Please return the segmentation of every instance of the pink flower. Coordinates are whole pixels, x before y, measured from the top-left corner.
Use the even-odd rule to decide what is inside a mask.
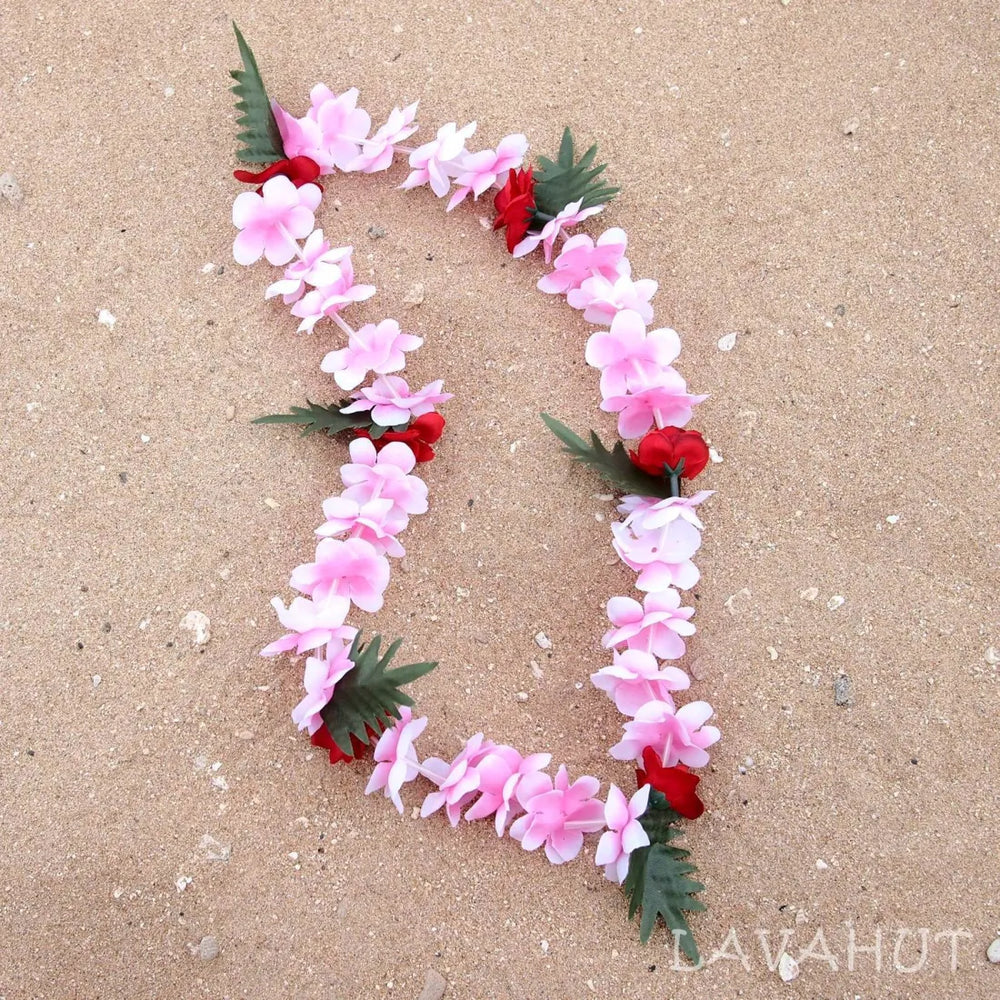
[[[370,438],[358,437],[349,444],[351,462],[341,466],[341,478],[346,488],[341,496],[364,505],[375,499],[389,500],[394,505],[383,521],[396,533],[404,528],[409,516],[426,512],[428,508],[426,483],[419,477],[409,474],[417,463],[413,452],[404,442],[391,442],[378,451]]]
[[[285,156],[290,159],[296,156],[307,156],[322,166],[319,157],[323,139],[321,131],[313,116],[298,119],[285,110],[278,102],[272,100],[271,105],[279,131]],[[322,169],[321,173],[329,173],[330,169]]]
[[[701,767],[708,763],[709,756],[705,749],[719,740],[720,734],[716,727],[703,724],[714,714],[711,706],[703,701],[692,702],[675,711],[672,704],[661,701],[651,701],[640,707],[633,720],[624,724],[625,737],[610,750],[611,756],[618,760],[634,760],[641,763],[643,750],[650,746],[660,757],[665,768],[681,763],[689,767]]]
[[[466,140],[475,132],[477,123],[473,122],[458,130],[455,123],[449,123],[439,128],[436,139],[417,148],[409,157],[409,164],[413,169],[400,187],[404,189],[411,189],[429,182],[432,189],[439,198],[448,193],[452,177],[461,172]]]
[[[457,826],[464,806],[476,796],[481,778],[476,766],[495,747],[491,741],[484,741],[483,734],[479,733],[469,739],[451,765],[438,758],[429,758],[424,761],[424,768],[438,785],[438,790],[427,795],[419,812],[422,818],[430,815],[444,804],[449,821],[453,827]]]
[[[376,324],[366,324],[351,334],[346,348],[329,352],[323,359],[320,368],[325,372],[334,374],[335,381],[340,388],[349,390],[359,386],[371,370],[381,375],[401,370],[405,365],[404,352],[414,350],[422,345],[423,338],[401,332],[398,322],[391,318]]]
[[[327,520],[314,532],[321,537],[333,537],[344,534],[366,540],[377,550],[389,556],[399,558],[405,555],[405,550],[394,535],[406,527],[409,517],[389,498],[374,498],[362,503],[343,496],[333,496],[324,501],[323,510]]]
[[[367,300],[377,292],[374,285],[354,284],[354,273],[351,259],[348,255],[336,267],[337,274],[333,281],[308,293],[293,305],[291,311],[293,315],[303,319],[297,330],[311,332],[318,320],[325,316],[333,316],[350,303]]]
[[[315,119],[322,133],[322,147],[314,159],[323,167],[345,170],[360,153],[361,145],[368,133],[371,125],[371,119],[367,112],[356,107],[359,93],[356,87],[350,89],[338,97],[321,84],[313,88],[310,95],[315,113]]]
[[[594,798],[600,787],[598,779],[585,775],[570,785],[565,766],[560,766],[554,784],[548,775],[541,773],[529,774],[520,780],[516,797],[526,812],[512,823],[509,833],[512,838],[519,841],[525,850],[533,851],[544,844],[546,855],[551,863],[560,864],[575,859],[582,846],[584,833],[599,831],[604,825],[602,802]]]
[[[395,152],[394,145],[404,141],[417,131],[418,126],[413,123],[415,118],[418,101],[401,110],[395,107],[387,121],[373,136],[361,142],[361,152],[344,169],[348,171],[357,171],[371,173],[387,169],[391,165]]]
[[[597,866],[604,865],[606,878],[620,885],[627,876],[630,852],[650,844],[648,835],[638,819],[646,811],[651,786],[647,784],[636,791],[631,800],[627,800],[622,792],[612,783],[604,809],[605,821],[608,828],[600,839],[594,860]]]
[[[546,262],[551,262],[555,240],[561,232],[600,212],[605,206],[601,205],[581,210],[582,199],[565,206],[553,219],[547,221],[539,233],[529,232],[514,249],[513,257],[523,257],[542,243]]]
[[[612,525],[613,545],[624,563],[640,574],[636,583],[638,590],[661,591],[669,587],[689,589],[697,583],[699,574],[691,559],[700,546],[702,524],[693,509],[711,495],[711,491],[700,491],[689,497],[680,497],[657,500],[630,495],[624,498],[618,509],[628,515],[623,522]]]
[[[339,640],[352,642],[357,630],[344,624],[347,608],[342,602],[318,603],[303,597],[295,597],[287,608],[277,596],[271,602],[281,624],[289,633],[261,649],[261,656],[274,656],[293,649],[298,655]]]
[[[625,393],[606,396],[600,406],[603,411],[618,414],[618,434],[624,438],[639,438],[649,430],[654,424],[658,427],[671,426],[681,427],[691,419],[694,406],[708,398],[707,395],[688,394],[685,379],[671,367],[656,374],[657,383]]]
[[[632,649],[622,652],[614,651],[612,664],[591,675],[592,683],[611,697],[619,711],[626,716],[634,716],[640,707],[651,701],[659,701],[674,705],[670,692],[687,689],[691,681],[685,672],[675,667],[667,667],[660,671],[658,662],[652,654],[642,650]]]
[[[600,330],[591,335],[586,345],[585,358],[590,366],[601,369],[600,389],[605,399],[631,392],[641,391],[651,384],[668,385],[685,384],[678,374],[668,366],[680,353],[680,340],[678,334],[668,327],[647,332],[640,313],[626,309],[613,318],[609,331]]]
[[[232,212],[233,224],[241,230],[234,241],[233,252],[236,262],[245,265],[254,264],[263,254],[271,264],[285,265],[298,251],[296,240],[307,236],[312,232],[315,220],[314,213],[322,197],[320,189],[314,184],[306,184],[297,188],[288,177],[279,174],[265,182],[259,194],[254,191],[243,192],[235,199]]]
[[[694,614],[693,607],[681,607],[679,591],[667,588],[661,591],[646,594],[642,605],[630,597],[614,597],[607,603],[608,616],[615,628],[608,631],[603,638],[604,647],[609,648],[626,643],[630,649],[643,649],[662,659],[679,659],[685,654],[685,643],[681,637],[693,635],[696,630],[689,620]]]
[[[475,765],[479,778],[478,790],[479,798],[466,812],[465,818],[471,821],[495,815],[494,825],[498,836],[502,836],[508,820],[522,810],[516,798],[517,789],[521,779],[544,769],[551,763],[551,753],[532,754],[524,758],[514,747],[503,745],[494,747]]]
[[[603,325],[610,325],[617,314],[625,310],[635,311],[647,325],[653,321],[653,310],[649,303],[658,286],[656,281],[649,279],[633,280],[627,272],[611,279],[601,275],[595,275],[583,281],[579,288],[570,290],[567,294],[567,301],[570,306],[584,311],[584,318],[587,322]]]
[[[477,198],[493,185],[500,183],[501,177],[505,180],[509,171],[518,168],[523,161],[528,145],[526,137],[522,134],[513,134],[504,138],[495,150],[486,150],[473,154],[467,154],[460,162],[461,172],[457,173],[456,182],[458,187],[449,202],[446,211],[451,211],[471,193]]]
[[[565,294],[580,287],[589,278],[596,275],[612,281],[624,272],[628,273],[629,265],[624,256],[627,245],[627,236],[624,230],[616,227],[606,231],[598,239],[596,245],[590,236],[581,233],[568,239],[554,263],[554,270],[540,279],[537,286],[541,291],[552,294]]]
[[[286,156],[306,155],[319,164],[324,174],[331,173],[335,169],[345,170],[358,155],[371,124],[369,115],[363,110],[355,108],[360,91],[353,87],[338,97],[323,84],[316,84],[310,93],[311,106],[305,118],[297,120],[273,101],[272,105]]]
[[[365,795],[380,790],[393,802],[399,813],[403,814],[403,804],[399,793],[403,783],[413,780],[421,770],[414,745],[415,740],[427,726],[427,718],[412,719],[412,710],[407,706],[400,706],[400,717],[392,727],[383,732],[375,747],[374,758],[377,764],[365,790]]]
[[[324,724],[320,712],[332,699],[336,683],[356,665],[349,657],[350,646],[341,644],[341,648],[330,654],[334,647],[328,647],[327,658],[308,657],[304,673],[304,684],[307,694],[292,711],[292,718],[300,730],[308,728],[310,736]]]
[[[291,574],[290,585],[318,602],[352,602],[363,611],[376,612],[382,607],[384,591],[389,581],[390,571],[387,559],[371,543],[360,538],[339,539],[324,538],[317,544],[315,562],[296,567]]]
[[[265,300],[281,294],[286,305],[296,302],[303,294],[307,285],[320,286],[332,284],[339,280],[342,272],[337,265],[352,253],[352,247],[331,248],[329,242],[324,239],[322,229],[316,229],[309,236],[297,259],[292,261],[285,270],[284,279],[270,284],[265,293]]]
[[[443,380],[437,380],[412,393],[403,377],[392,375],[384,375],[376,379],[372,386],[359,389],[353,395],[355,402],[341,409],[345,413],[359,412],[371,409],[373,422],[384,427],[392,427],[408,423],[412,418],[432,411],[435,406],[452,398],[452,394],[441,392]]]

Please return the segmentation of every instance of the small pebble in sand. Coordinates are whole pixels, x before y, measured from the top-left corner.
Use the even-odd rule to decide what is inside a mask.
[[[736,344],[738,335],[736,332],[732,332],[725,335],[719,339],[717,344],[719,351],[726,352],[732,351]]]
[[[536,660],[530,660],[529,666],[533,677],[537,680],[541,680],[544,676],[544,672]]]
[[[860,120],[856,117],[852,117],[845,120],[842,124],[842,131],[845,136],[850,136],[855,134],[860,128]]]
[[[724,602],[724,606],[730,615],[735,616],[746,609],[752,594],[748,588],[742,588],[732,595]]]
[[[426,975],[424,987],[416,1000],[439,1000],[443,997],[447,984],[443,976],[437,970],[429,969]]]
[[[800,591],[800,599],[811,602],[816,600],[819,594],[819,591],[817,587],[810,587]]]
[[[853,705],[852,685],[849,676],[845,674],[840,674],[834,681],[834,692],[835,704],[840,707],[848,707]]]
[[[226,406],[225,416],[227,421],[232,421],[235,416],[235,409],[234,405],[230,404]]]
[[[993,666],[1000,665],[1000,652],[995,646],[989,646],[984,653],[984,658],[987,663]]]
[[[382,227],[376,224],[372,224],[368,227],[367,234],[371,239],[376,240],[386,236],[386,230]]]
[[[0,196],[15,207],[21,203],[23,196],[20,186],[12,174],[8,172],[0,174]]]
[[[184,892],[188,886],[192,883],[193,879],[189,876],[182,876],[177,879],[175,883],[178,893]]]
[[[109,329],[113,329],[117,321],[116,317],[107,309],[100,309],[97,320],[99,324],[104,326]]]
[[[218,956],[220,949],[217,939],[213,936],[204,936],[199,943],[197,950],[198,957],[204,960],[210,960],[214,959]]]
[[[408,307],[412,307],[419,306],[424,301],[425,295],[424,285],[419,282],[415,282],[410,288],[404,296],[402,302]]]
[[[821,859],[817,859],[816,863],[816,867],[818,871],[824,871],[828,870],[829,866],[825,861]]]
[[[894,514],[886,516],[886,520],[890,525],[894,525],[898,523],[900,519],[900,515]]]
[[[798,962],[785,952],[781,957],[778,964],[778,973],[783,982],[790,982],[796,979],[800,973]]]
[[[192,645],[206,645],[211,639],[210,618],[202,612],[194,610],[188,612],[180,622],[180,628],[190,632],[192,637]]]
[[[534,637],[536,644],[541,648],[547,650],[552,649],[553,645],[551,640],[543,631],[539,631]]]
[[[710,461],[714,464],[720,464],[724,462],[723,456],[714,448],[709,446],[709,455]]]
[[[92,684],[95,689],[101,684],[102,678],[100,674],[96,674],[92,676]]]
[[[215,838],[206,833],[199,842],[199,846],[204,853],[205,860],[213,862],[229,862],[231,854],[231,847],[219,841]]]
[[[989,945],[986,954],[989,961],[995,964],[1000,964],[1000,938],[997,938]]]
[[[515,696],[516,700],[522,703],[528,702],[529,697],[528,693],[524,691],[518,691]]]
[[[839,609],[845,602],[845,598],[840,595],[832,595],[827,603],[828,609],[832,611]]]

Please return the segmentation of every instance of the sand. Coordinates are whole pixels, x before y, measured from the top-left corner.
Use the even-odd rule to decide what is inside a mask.
[[[996,715],[1000,506],[997,501],[997,22],[992,4],[786,2],[466,5],[141,3],[15,4],[0,21],[0,167],[18,182],[21,201],[0,198],[3,444],[0,731],[3,867],[0,877],[0,994],[6,998],[418,997],[433,970],[449,998],[718,997],[995,997],[1000,980],[985,951],[1000,929]],[[237,65],[231,17],[253,45],[272,95],[300,114],[317,79],[339,91],[356,85],[374,118],[418,97],[425,136],[443,122],[477,119],[479,148],[523,130],[536,154],[554,154],[564,124],[598,146],[623,194],[588,231],[623,225],[636,275],[658,279],[657,319],[682,333],[681,368],[694,390],[712,393],[696,419],[723,461],[708,467],[695,635],[685,661],[724,734],[700,785],[709,811],[687,829],[708,909],[692,921],[707,966],[678,972],[666,933],[641,946],[621,894],[585,856],[559,868],[482,825],[410,818],[425,789],[407,786],[402,819],[381,796],[363,796],[368,766],[331,768],[288,719],[300,693],[300,667],[256,655],[280,630],[267,603],[310,552],[323,498],[336,491],[344,443],[250,424],[252,417],[334,393],[317,362],[339,340],[331,328],[307,338],[263,291],[277,271],[231,261],[235,118],[226,70]],[[445,213],[429,192],[401,193],[402,165],[389,176],[330,178],[320,220],[380,291],[351,321],[396,317],[427,340],[407,374],[455,392],[439,456],[426,470],[432,509],[406,533],[407,558],[369,628],[406,638],[405,657],[441,661],[413,690],[430,722],[420,752],[448,756],[475,730],[631,789],[630,769],[607,758],[621,718],[586,678],[602,665],[603,603],[632,584],[608,545],[613,508],[600,481],[561,455],[537,413],[614,435],[582,352],[589,326],[563,303],[534,291],[541,259],[515,263],[483,225],[488,203]],[[785,934],[802,972],[787,988],[769,964]],[[210,618],[211,640],[198,646],[180,623],[193,610]],[[403,304],[415,282],[426,289],[420,306]]]

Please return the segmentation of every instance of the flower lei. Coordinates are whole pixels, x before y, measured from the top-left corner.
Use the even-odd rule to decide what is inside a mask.
[[[640,937],[647,941],[660,915],[689,959],[699,958],[684,912],[703,909],[688,852],[675,846],[680,817],[695,818],[703,812],[693,769],[706,765],[720,731],[707,723],[714,710],[703,700],[677,706],[673,696],[691,685],[684,670],[660,663],[683,657],[694,609],[681,604],[680,590],[693,588],[700,575],[691,558],[700,546],[702,525],[695,510],[711,493],[680,494],[681,480],[697,477],[710,457],[700,432],[681,429],[704,396],[692,395],[673,365],[681,346],[672,328],[650,329],[656,281],[632,279],[624,230],[611,228],[596,239],[566,231],[599,212],[617,190],[602,184],[594,146],[578,160],[567,128],[557,159],[522,168],[528,142],[522,134],[506,136],[496,148],[473,153],[465,148],[477,125],[444,124],[434,139],[413,149],[402,145],[416,130],[416,103],[394,111],[375,133],[354,88],[337,95],[320,83],[312,89],[307,115],[298,119],[267,98],[253,54],[234,25],[244,69],[233,71],[244,161],[270,164],[261,172],[235,171],[236,179],[260,186],[235,197],[235,261],[248,266],[263,257],[285,270],[264,297],[281,297],[307,333],[328,318],[346,334],[347,344],[326,354],[320,366],[349,397],[327,407],[313,403],[256,422],[302,424],[305,433],[351,431],[350,461],[341,467],[342,492],[325,500],[314,560],[293,569],[289,585],[301,594],[286,607],[276,596],[271,603],[287,633],[264,648],[261,655],[306,654],[303,697],[291,714],[336,764],[373,754],[375,766],[365,792],[382,791],[402,814],[401,787],[421,775],[433,785],[419,809],[422,818],[443,809],[450,823],[493,817],[495,829],[560,865],[579,855],[586,834],[602,833],[593,860],[628,896],[630,918],[641,907]],[[632,452],[619,442],[609,451],[592,431],[589,443],[548,415],[544,420],[573,458],[594,468],[621,492],[622,521],[612,526],[614,550],[637,575],[642,600],[616,595],[606,604],[611,627],[602,638],[613,660],[590,677],[625,716],[623,737],[609,750],[613,759],[637,762],[637,791],[629,797],[612,783],[603,802],[597,777],[570,779],[565,764],[550,776],[551,753],[523,754],[476,733],[452,761],[418,757],[415,743],[428,721],[412,715],[413,700],[400,688],[437,666],[426,662],[387,669],[402,640],[382,652],[380,635],[364,643],[359,629],[345,623],[351,607],[378,612],[390,575],[390,560],[405,554],[399,539],[411,516],[427,511],[427,485],[412,470],[432,458],[446,423],[435,407],[451,398],[439,379],[414,391],[401,375],[407,354],[423,344],[391,318],[353,330],[340,313],[375,294],[375,286],[355,283],[350,247],[334,247],[315,224],[322,174],[387,171],[398,155],[406,155],[411,169],[400,188],[430,187],[439,198],[450,194],[447,210],[494,190],[495,229],[506,228],[507,251],[520,258],[540,247],[552,269],[537,282],[542,292],[562,295],[597,328],[586,343],[586,362],[600,371],[601,410],[618,414],[619,435],[640,441]]]

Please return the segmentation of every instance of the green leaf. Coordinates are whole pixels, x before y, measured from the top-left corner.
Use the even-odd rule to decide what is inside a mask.
[[[333,740],[344,753],[352,755],[351,734],[366,745],[369,741],[366,725],[376,733],[400,719],[400,705],[413,706],[414,700],[400,690],[400,686],[411,682],[428,673],[437,666],[436,662],[413,663],[391,670],[386,669],[403,641],[399,639],[392,643],[384,655],[380,656],[381,636],[375,635],[369,644],[362,645],[360,631],[355,638],[348,655],[356,665],[336,683],[333,699],[321,710],[321,716]]]
[[[639,817],[639,821],[649,838],[651,844],[662,843],[667,844],[683,835],[683,831],[675,826],[683,817],[669,806],[668,801],[663,793],[656,789],[651,788],[646,811]],[[680,852],[686,857],[689,851]]]
[[[542,412],[541,418],[564,446],[563,450],[575,460],[593,468],[610,484],[626,493],[634,493],[644,496],[666,498],[671,496],[669,483],[666,479],[650,475],[634,465],[621,441],[617,442],[609,452],[595,432],[591,431],[591,445],[553,417]]]
[[[254,55],[234,21],[233,27],[243,65],[242,69],[229,71],[236,84],[231,88],[237,97],[236,109],[239,113],[237,123],[242,130],[236,138],[244,145],[237,153],[239,161],[265,164],[285,159],[280,133]]]
[[[557,160],[553,161],[545,157],[538,157],[538,169],[535,174],[534,192],[537,221],[542,222],[556,215],[570,203],[581,200],[581,209],[608,203],[621,189],[607,186],[597,179],[607,165],[592,166],[597,154],[596,144],[591,146],[579,161],[575,160],[574,138],[568,126],[564,131]]]
[[[698,950],[684,913],[705,910],[705,905],[693,896],[704,889],[703,884],[687,877],[697,870],[693,864],[685,860],[687,852],[658,843],[632,851],[629,858],[629,869],[622,887],[629,902],[629,917],[633,918],[641,906],[640,939],[643,943],[649,941],[659,916],[678,941],[681,951],[695,964],[700,963]]]
[[[303,425],[303,437],[324,430],[330,437],[349,429],[368,428],[372,426],[370,412],[343,413],[341,408],[350,404],[351,400],[343,400],[338,403],[324,406],[307,401],[307,407],[292,406],[289,413],[273,414],[256,418],[251,422],[257,424],[296,424]]]

